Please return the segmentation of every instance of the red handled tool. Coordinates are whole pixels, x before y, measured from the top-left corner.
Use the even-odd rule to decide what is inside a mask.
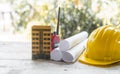
[[[51,37],[52,41],[51,45],[52,47],[51,52],[55,47],[56,49],[59,45],[60,40],[59,31],[59,25],[60,13],[60,8],[59,6],[58,15],[58,19],[56,32],[52,33]]]

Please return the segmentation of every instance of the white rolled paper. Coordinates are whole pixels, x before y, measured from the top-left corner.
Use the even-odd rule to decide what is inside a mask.
[[[82,53],[86,46],[87,40],[87,39],[83,41],[71,49],[67,51],[63,51],[62,53],[63,55],[62,59],[64,60],[62,61],[69,62],[75,62],[81,53]]]
[[[79,43],[84,40],[88,37],[88,33],[85,31],[82,32],[68,38],[61,41],[59,47],[61,51],[66,51],[71,48],[78,44]]]
[[[62,53],[59,48],[55,48],[52,52],[51,50],[50,56],[51,60],[58,61],[60,61],[62,58]]]

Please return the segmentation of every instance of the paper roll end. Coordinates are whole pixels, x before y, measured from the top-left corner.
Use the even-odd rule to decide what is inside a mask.
[[[68,52],[64,52],[66,51],[62,52],[63,56],[62,59],[64,62],[68,62],[69,63],[74,61],[74,57]]]
[[[58,49],[54,49],[51,53],[50,55],[50,59],[56,61],[61,61],[62,59],[62,52],[59,50]]]
[[[69,49],[69,42],[67,40],[63,40],[62,42],[61,40],[59,47],[61,51],[65,51]]]

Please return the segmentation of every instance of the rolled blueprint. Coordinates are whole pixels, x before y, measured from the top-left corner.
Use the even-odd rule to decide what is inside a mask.
[[[61,51],[66,51],[71,48],[78,44],[79,43],[84,40],[88,37],[88,33],[85,31],[82,32],[68,38],[61,41],[59,47]]]
[[[58,48],[60,47],[56,48],[55,49],[51,51],[50,56],[51,60],[58,61],[60,61],[62,58],[62,53],[60,49]]]
[[[71,49],[67,51],[63,51],[62,53],[63,55],[62,59],[64,60],[62,61],[69,62],[75,62],[81,53],[82,53],[86,46],[87,40],[87,39],[83,41]]]

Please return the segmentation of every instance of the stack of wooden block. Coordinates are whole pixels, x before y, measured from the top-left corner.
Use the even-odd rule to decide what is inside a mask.
[[[32,29],[32,59],[50,59],[50,55],[51,43],[51,27],[49,26],[33,26]]]

